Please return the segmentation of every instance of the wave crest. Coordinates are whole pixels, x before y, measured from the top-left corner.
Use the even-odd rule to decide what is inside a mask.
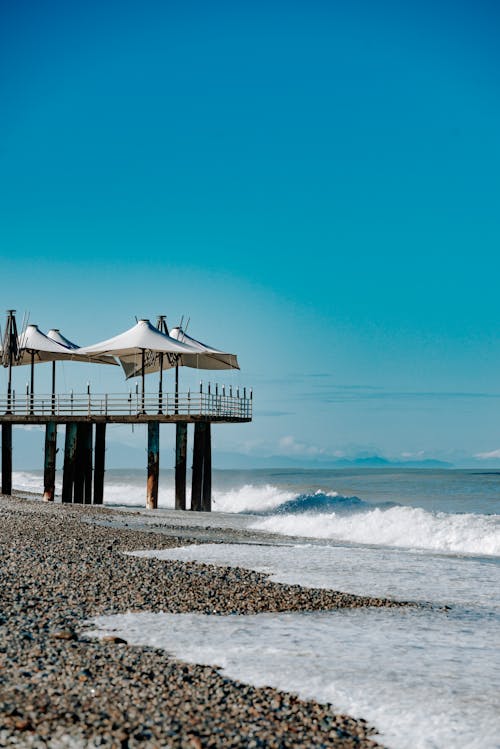
[[[423,509],[404,506],[395,506],[387,509],[375,508],[371,510],[346,516],[335,513],[278,514],[256,521],[251,528],[292,536],[327,539],[364,544],[427,550],[450,553],[500,556],[500,515],[488,515],[432,513]]]

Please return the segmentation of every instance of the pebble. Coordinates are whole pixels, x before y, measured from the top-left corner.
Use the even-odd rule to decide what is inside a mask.
[[[265,687],[258,688],[227,679],[213,667],[182,663],[153,648],[127,646],[126,640],[112,635],[100,640],[78,639],[85,621],[95,616],[136,611],[195,612],[236,615],[263,612],[328,610],[347,607],[403,605],[394,601],[272,583],[264,574],[241,569],[125,556],[124,551],[185,545],[187,538],[126,528],[113,528],[100,523],[112,514],[107,508],[43,503],[38,501],[0,496],[0,669],[0,747],[49,747],[53,749],[83,749],[96,747],[160,749],[166,747],[201,749],[212,747],[329,747],[367,749],[379,746],[373,739],[374,731],[366,722],[335,713],[334,708]]]

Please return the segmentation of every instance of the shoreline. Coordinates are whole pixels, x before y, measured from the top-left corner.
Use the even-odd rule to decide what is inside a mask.
[[[205,517],[197,524],[177,516],[177,524],[155,529],[154,515],[139,530],[132,521],[138,512],[115,508],[44,503],[37,499],[0,496],[0,548],[1,552],[0,627],[0,746],[85,747],[185,747],[250,746],[289,747],[325,746],[366,748],[380,746],[373,737],[377,731],[362,720],[335,714],[334,708],[267,687],[257,688],[224,677],[214,667],[186,664],[154,648],[130,646],[116,638],[92,640],[81,637],[87,621],[95,616],[133,611],[197,612],[208,614],[248,614],[264,612],[317,611],[370,606],[405,606],[401,602],[271,582],[266,575],[248,570],[190,562],[164,561],[124,555],[125,551],[168,548],[203,542],[199,534],[234,543],[255,542],[256,533],[217,527]]]

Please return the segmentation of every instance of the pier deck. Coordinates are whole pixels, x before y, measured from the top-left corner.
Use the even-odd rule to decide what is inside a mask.
[[[139,394],[119,395],[109,394],[82,394],[33,396],[29,395],[0,399],[0,423],[23,424],[46,424],[52,422],[63,424],[74,422],[101,423],[117,424],[158,422],[163,423],[191,423],[202,422],[229,423],[248,422],[252,420],[252,398],[244,395],[224,395],[207,393],[174,395],[167,392],[163,395]]]

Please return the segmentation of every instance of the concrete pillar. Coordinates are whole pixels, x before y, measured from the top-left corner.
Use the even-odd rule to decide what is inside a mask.
[[[12,423],[2,423],[2,486],[1,488],[2,494],[11,495],[12,491]]]
[[[57,441],[57,426],[55,422],[49,422],[46,424],[45,437],[44,467],[44,488],[43,501],[54,501],[55,491],[56,463]]]
[[[181,510],[186,510],[186,480],[187,458],[187,435],[188,427],[187,423],[176,423],[176,448],[175,471],[175,508]]]
[[[94,467],[94,504],[103,504],[104,479],[105,465],[105,445],[106,423],[97,423],[95,431]]]
[[[70,503],[73,501],[73,489],[75,469],[75,459],[77,439],[77,425],[75,422],[66,424],[65,435],[65,447],[63,473],[62,501]]]
[[[84,424],[85,428],[84,433],[83,458],[84,484],[84,500],[85,504],[92,504],[92,480],[93,458],[93,427],[92,423]]]
[[[211,427],[210,423],[206,423],[205,427],[204,450],[203,470],[202,493],[202,511],[211,512],[212,473],[211,458]]]
[[[193,456],[192,475],[191,510],[196,511],[201,511],[202,507],[202,497],[203,475],[204,458],[205,442],[206,424],[202,422],[196,422],[194,426]]]
[[[84,502],[85,467],[86,428],[86,424],[80,421],[77,425],[77,432],[75,456],[74,469],[73,502],[80,504]]]
[[[159,469],[159,422],[148,422],[148,467],[147,486],[146,509],[156,509],[158,506],[158,491]]]

